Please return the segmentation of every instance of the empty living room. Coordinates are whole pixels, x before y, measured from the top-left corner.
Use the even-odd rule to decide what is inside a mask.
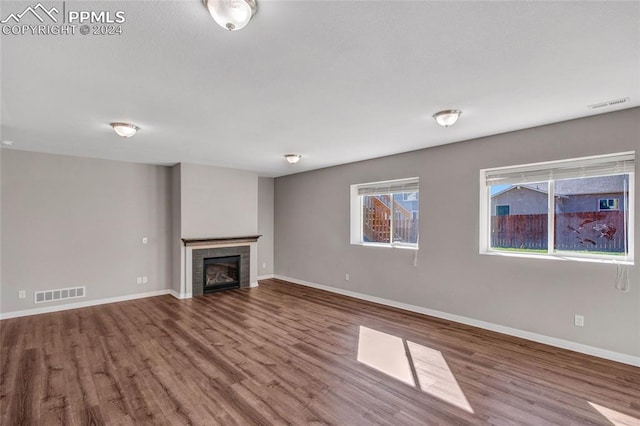
[[[635,159],[640,146],[640,1],[171,0],[157,1],[2,0],[0,16],[0,425],[640,425],[640,201],[640,179]]]

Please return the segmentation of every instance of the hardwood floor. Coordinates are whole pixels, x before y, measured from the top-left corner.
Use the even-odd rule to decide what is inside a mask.
[[[227,291],[183,301],[165,296],[0,321],[0,425],[164,424],[170,425],[253,424],[408,424],[541,424],[583,425],[640,424],[640,369],[466,326],[274,280],[266,280],[258,288]]]

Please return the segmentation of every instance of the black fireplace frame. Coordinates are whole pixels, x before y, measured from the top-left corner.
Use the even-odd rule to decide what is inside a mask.
[[[207,257],[203,259],[202,275],[203,289],[203,294],[207,294],[230,289],[236,289],[241,287],[241,277],[242,255],[226,255],[228,256],[212,257]],[[225,263],[229,263],[230,262],[236,263],[235,272],[235,280],[231,282],[218,283],[214,285],[207,285],[207,266]]]
[[[192,258],[191,262],[192,268],[191,280],[192,296],[197,297],[203,295],[203,261],[205,258],[224,257],[236,255],[241,255],[240,289],[251,287],[250,286],[251,247],[248,245],[241,245],[217,247],[199,248],[194,248],[192,252]]]

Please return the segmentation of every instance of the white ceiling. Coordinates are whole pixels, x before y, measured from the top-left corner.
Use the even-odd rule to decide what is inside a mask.
[[[88,10],[125,10],[127,19],[121,36],[2,36],[1,68],[2,140],[12,140],[16,149],[157,164],[188,162],[253,170],[265,176],[277,176],[484,136],[640,105],[640,2],[579,2],[283,1],[258,1],[258,14],[244,30],[229,33],[217,26],[199,0],[177,1],[147,1],[69,2],[65,6]],[[451,107],[464,110],[458,124],[448,129],[439,127],[430,116],[437,111]],[[113,121],[130,121],[143,129],[132,139],[118,138],[107,124]],[[589,110],[586,105],[628,96],[631,101],[618,107]],[[2,1],[2,17],[31,3]],[[302,162],[292,166],[283,159],[283,153],[302,153]]]

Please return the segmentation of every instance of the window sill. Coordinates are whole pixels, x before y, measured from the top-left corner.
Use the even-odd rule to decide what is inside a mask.
[[[359,243],[361,242],[353,243],[352,241],[351,245],[356,245],[368,247],[392,248],[411,250],[417,250],[420,248],[417,246],[412,246],[395,244],[373,243]]]
[[[551,260],[572,261],[621,265],[634,265],[634,260],[620,260],[613,258],[583,256],[577,255],[560,255],[538,254],[492,251],[480,251],[481,256],[482,255],[513,257]]]

